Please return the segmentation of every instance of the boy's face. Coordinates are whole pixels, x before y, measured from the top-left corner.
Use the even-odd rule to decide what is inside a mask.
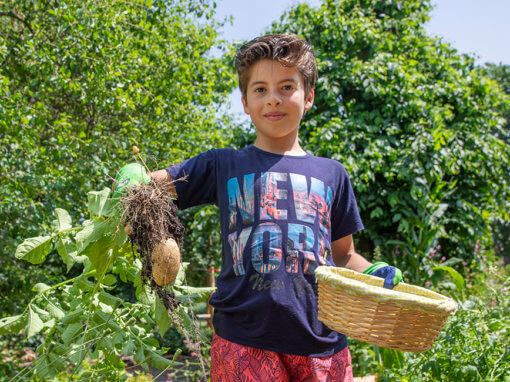
[[[242,98],[244,110],[250,117],[256,128],[258,137],[273,140],[279,140],[296,135],[303,113],[312,107],[314,98],[314,90],[305,96],[304,82],[301,73],[294,67],[285,67],[275,61],[268,59],[257,61],[252,67],[249,72],[246,94],[246,98]]]

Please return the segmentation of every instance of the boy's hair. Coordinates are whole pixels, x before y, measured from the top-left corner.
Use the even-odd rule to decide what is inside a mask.
[[[303,77],[306,97],[315,86],[317,79],[317,66],[316,59],[311,46],[303,39],[294,34],[272,34],[258,37],[243,45],[238,51],[235,58],[235,65],[239,78],[239,86],[242,94],[245,100],[247,91],[249,72],[250,68],[257,62],[264,59],[270,59],[276,61],[286,67],[296,67]]]

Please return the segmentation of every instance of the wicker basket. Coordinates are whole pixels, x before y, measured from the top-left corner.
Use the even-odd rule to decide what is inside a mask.
[[[367,275],[343,268],[319,266],[315,273],[319,288],[318,318],[331,329],[356,339],[373,344],[392,349],[411,352],[423,352],[432,347],[449,316],[457,311],[457,303],[451,299],[421,287],[400,283],[392,290],[383,288],[383,278]]]

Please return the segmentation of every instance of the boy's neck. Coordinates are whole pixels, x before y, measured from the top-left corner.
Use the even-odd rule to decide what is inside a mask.
[[[307,153],[301,148],[296,136],[296,139],[290,141],[287,139],[278,140],[274,139],[268,140],[261,137],[257,136],[253,145],[259,149],[268,152],[281,155],[297,156],[301,156]]]

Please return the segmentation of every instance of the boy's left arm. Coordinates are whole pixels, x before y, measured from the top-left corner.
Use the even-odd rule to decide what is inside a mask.
[[[385,279],[384,284],[384,288],[391,289],[402,280],[402,274],[400,270],[383,262],[377,262],[374,264],[371,263],[355,251],[352,235],[349,235],[332,242],[332,252],[335,265],[339,267],[343,267],[362,273],[364,273],[383,278]]]
[[[346,268],[362,273],[366,269],[372,265],[369,261],[355,251],[353,239],[352,235],[349,235],[332,242],[332,249],[333,259],[336,266]]]

